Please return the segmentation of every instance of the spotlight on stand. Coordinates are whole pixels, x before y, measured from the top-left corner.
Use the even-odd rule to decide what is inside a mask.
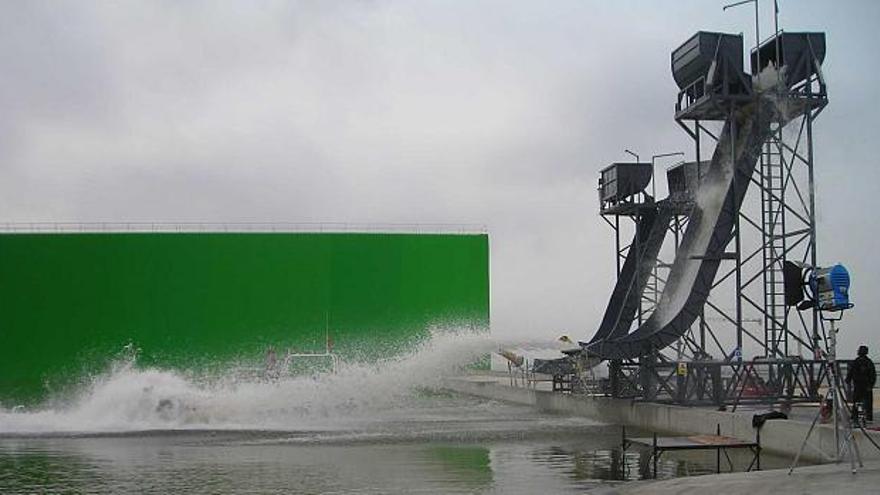
[[[855,442],[853,431],[853,425],[846,407],[846,399],[842,389],[842,381],[837,360],[837,323],[843,318],[843,312],[855,306],[849,300],[850,275],[841,263],[826,268],[785,261],[783,267],[783,276],[785,303],[789,306],[797,306],[797,310],[816,309],[821,312],[821,320],[829,322],[830,326],[825,343],[824,351],[819,347],[820,341],[818,334],[814,333],[816,360],[825,360],[828,385],[823,402],[830,402],[834,420],[836,461],[840,462],[848,452],[852,474],[856,472],[856,462],[862,465],[861,455]],[[821,408],[817,412],[812,424],[805,437],[789,471],[791,475],[807,444],[821,413]],[[880,446],[870,439],[863,425],[856,424],[879,451]],[[843,435],[839,432],[842,424]]]
[[[783,267],[784,291],[786,305],[792,306],[796,305],[798,310],[802,311],[816,307],[821,311],[830,312],[838,312],[852,308],[853,304],[849,300],[850,277],[846,268],[841,264],[823,268],[795,262],[785,261]]]

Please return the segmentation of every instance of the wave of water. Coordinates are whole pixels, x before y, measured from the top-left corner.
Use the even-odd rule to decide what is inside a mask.
[[[372,417],[387,414],[408,401],[422,388],[438,386],[442,377],[456,373],[494,348],[488,336],[465,332],[435,332],[412,352],[399,357],[369,364],[342,363],[337,371],[308,376],[290,376],[269,380],[248,376],[232,369],[214,376],[198,378],[179,371],[139,367],[134,357],[117,361],[108,372],[91,378],[88,385],[71,399],[35,410],[0,410],[0,434],[28,434],[118,432],[185,429],[254,429],[299,430],[320,429],[346,421],[367,421]]]

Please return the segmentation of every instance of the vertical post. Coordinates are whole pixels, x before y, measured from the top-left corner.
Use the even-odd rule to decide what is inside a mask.
[[[780,50],[779,27],[779,10],[778,1],[774,0],[774,15],[775,49],[776,61],[777,65],[780,65]]]
[[[710,368],[713,391],[713,400],[716,405],[720,407],[720,406],[724,405],[725,399],[723,387],[723,381],[721,375],[721,364],[716,361],[712,363]]]
[[[720,473],[720,464],[721,450],[720,448],[716,448],[716,473]],[[720,437],[720,423],[716,425],[716,435]]]
[[[754,0],[755,8],[755,17],[756,39],[756,56],[757,66],[760,73],[761,68],[760,47],[760,41],[759,18],[759,0]]]
[[[758,427],[756,433],[756,445],[757,443],[756,452],[756,470],[761,471],[761,439],[760,432],[762,428]]]
[[[809,237],[810,262],[813,267],[817,266],[816,216],[814,176],[814,167],[812,125],[812,112],[810,109],[806,114],[807,147],[808,187],[809,203],[810,239]],[[818,356],[818,352],[820,348],[819,323],[819,315],[818,310],[815,306],[812,310],[812,335],[814,350],[814,357]]]
[[[652,264],[653,266],[651,272],[653,278],[652,289],[652,311],[656,311],[659,300],[658,276],[659,276],[658,269],[659,271],[658,260],[655,256]],[[655,215],[659,214],[659,210],[656,206],[656,201],[654,204],[655,211]],[[668,222],[666,227],[668,230]]]
[[[620,394],[620,384],[621,364],[621,360],[611,360],[609,363],[609,370],[610,392],[611,397],[619,398]]]
[[[658,381],[656,376],[657,372],[655,367],[658,361],[657,356],[658,351],[653,347],[649,354],[645,354],[639,358],[641,385],[642,383],[642,395],[645,400],[652,401],[656,398],[658,388]]]
[[[697,166],[697,190],[699,190],[702,185],[701,154],[701,136],[700,134],[701,124],[698,119],[695,123],[695,155]],[[705,313],[705,305],[700,305],[699,326],[700,330],[699,334],[700,342],[700,350],[706,355],[706,336]]]
[[[620,226],[620,216],[615,214],[615,223],[614,227],[615,233],[615,245],[616,247],[615,256],[617,272],[616,271],[618,279],[621,271],[621,257]]]
[[[835,444],[835,458],[838,463],[841,459],[841,453],[839,435],[839,420],[838,416],[840,408],[839,397],[839,382],[837,370],[836,355],[836,328],[835,321],[831,319],[830,323],[829,346],[828,360],[832,379],[832,409]]]
[[[651,167],[651,176],[652,198],[655,203],[656,201],[656,181],[655,166],[655,162],[656,156],[652,156]]]
[[[734,216],[735,242],[736,259],[735,272],[736,296],[735,306],[736,316],[736,344],[741,356],[743,355],[742,314],[742,275],[740,216],[739,210],[735,207],[739,196],[739,172],[736,159],[736,144],[737,132],[735,114],[735,107],[731,107],[729,119],[730,125],[730,155],[731,165],[733,169],[733,198],[734,204],[728,205],[732,210]]]
[[[696,161],[698,185],[702,176],[701,165],[701,142],[700,131],[701,125],[699,120],[696,120],[695,123],[695,155]]]
[[[636,277],[637,282],[641,287],[641,272],[640,268],[643,260],[642,259],[640,246],[641,244],[641,233],[639,227],[641,220],[642,210],[638,209],[638,214],[634,217],[635,221],[635,244],[630,246],[630,251],[635,247],[638,264],[637,262]],[[638,318],[637,320],[640,327],[643,323],[643,302],[644,292],[643,290],[638,299]],[[631,252],[627,254],[633,254]],[[647,282],[645,286],[647,288]]]
[[[686,363],[681,360],[681,352],[679,348],[678,360],[676,363],[676,388],[677,402],[682,405],[686,403],[687,399],[687,376],[690,371]],[[686,372],[681,373],[683,366],[685,371]]]
[[[773,232],[768,214],[772,209],[768,202],[769,179],[768,181],[767,153],[769,146],[766,142],[761,144],[758,156],[758,169],[760,173],[760,218],[762,241],[761,251],[762,255],[762,265],[766,268],[761,270],[763,306],[762,323],[764,350],[763,357],[768,358],[773,357],[771,350],[773,339],[770,335],[772,325],[768,313],[770,304],[768,288],[770,283],[769,274],[773,266],[768,258],[768,244]]]
[[[653,478],[656,479],[657,477],[657,468],[658,470],[657,463],[658,465],[657,458],[658,451],[657,444],[657,434],[655,431],[653,434],[653,444],[652,449],[653,453],[652,457],[653,465]]]
[[[737,347],[742,355],[743,350],[742,343],[742,290],[741,267],[742,269],[741,248],[740,215],[739,209],[735,209],[735,225],[736,263],[735,267],[736,299],[735,303],[736,309],[736,333]],[[748,3],[750,1],[754,3],[755,9],[755,31],[756,40],[755,51],[757,68],[759,72],[761,68],[760,45],[759,10],[759,0],[744,0],[724,6],[723,10]],[[734,128],[735,127],[734,112],[732,107],[730,120],[731,126],[731,158],[735,165],[735,142],[733,138],[735,137]],[[738,196],[738,170],[734,165],[733,176],[733,183],[734,197]],[[759,98],[757,91],[754,94],[756,104]],[[756,105],[756,111],[760,111],[760,105]],[[748,180],[748,176],[744,179]]]

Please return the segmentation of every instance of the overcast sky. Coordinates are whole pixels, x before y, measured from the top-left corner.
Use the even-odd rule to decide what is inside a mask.
[[[610,162],[626,160],[625,147],[643,155],[684,149],[692,159],[692,145],[672,119],[676,91],[669,69],[669,53],[698,29],[743,32],[749,45],[755,39],[751,6],[722,13],[722,1],[347,1],[64,2],[8,1],[0,5],[0,221],[222,221],[475,223],[488,225],[491,241],[493,332],[509,338],[549,338],[564,332],[584,340],[594,332],[614,282],[613,237],[597,214],[597,171]],[[851,269],[856,307],[843,323],[843,354],[852,353],[863,340],[880,351],[877,248],[879,223],[875,212],[880,184],[875,148],[879,132],[877,91],[880,63],[876,47],[880,2],[780,0],[782,26],[789,30],[824,30],[829,38],[825,69],[831,103],[815,124],[820,262],[842,261]],[[772,32],[772,1],[762,0],[762,37]]]

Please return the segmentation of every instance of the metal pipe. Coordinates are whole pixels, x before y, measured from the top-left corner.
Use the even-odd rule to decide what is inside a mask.
[[[759,19],[759,4],[758,0],[754,0],[755,8],[755,24],[756,34],[756,63],[759,74],[761,70],[760,42]]]
[[[750,3],[754,3],[755,9],[755,20],[756,52],[755,50],[756,58],[756,63],[759,73],[761,69],[760,48],[760,41],[759,18],[759,0],[743,0],[723,6],[723,11],[726,11],[727,9],[743,5]]]
[[[735,303],[736,343],[740,361],[743,357],[742,296],[741,273],[742,260],[741,258],[740,217],[739,211],[734,212],[735,217],[734,221],[735,237],[734,236],[736,254],[735,269],[736,298]],[[739,171],[736,165],[736,157],[735,148],[738,129],[737,128],[735,116],[735,108],[731,107],[729,115],[730,153],[730,158],[733,169],[733,202],[738,197],[740,184],[738,179]]]
[[[838,416],[840,408],[839,398],[837,392],[839,386],[839,382],[837,374],[836,349],[836,331],[835,320],[830,320],[829,348],[828,353],[828,364],[831,368],[832,388],[832,409],[835,443],[835,457],[838,463],[841,461],[841,454],[839,432],[839,425]]]
[[[701,186],[702,177],[701,162],[701,138],[700,134],[701,126],[699,119],[695,123],[695,157],[697,165],[697,191]],[[701,305],[700,312],[700,348],[703,354],[707,354],[706,347],[705,308]]]
[[[620,278],[621,266],[621,251],[620,228],[620,216],[615,214],[615,222],[614,226],[615,234],[615,254],[617,273],[617,277]]]
[[[813,147],[812,124],[813,115],[807,111],[806,119],[807,141],[807,165],[808,171],[809,193],[810,247],[809,245],[811,266],[817,266],[817,247],[816,224],[815,184]],[[819,318],[818,309],[814,307],[812,311],[812,323],[814,350],[819,348],[820,339],[819,334]]]

